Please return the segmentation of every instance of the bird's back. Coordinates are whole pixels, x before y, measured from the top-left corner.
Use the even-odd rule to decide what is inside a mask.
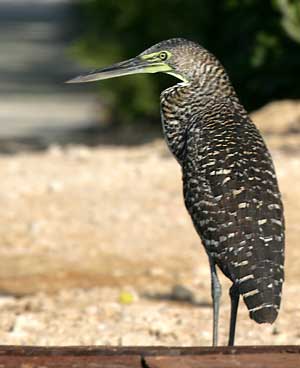
[[[213,108],[201,113],[190,126],[186,135],[186,142],[184,158],[182,162],[185,204],[208,253],[213,257],[220,268],[238,287],[250,312],[250,317],[259,323],[268,322],[272,323],[276,318],[280,304],[283,278],[284,248],[284,226],[283,209],[273,165],[270,155],[260,134],[243,109],[239,104],[224,100],[216,104]]]

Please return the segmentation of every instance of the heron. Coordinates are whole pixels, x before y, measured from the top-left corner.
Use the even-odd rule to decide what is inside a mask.
[[[263,138],[241,103],[225,69],[216,57],[198,43],[181,38],[174,38],[157,43],[133,58],[93,71],[70,80],[69,84],[95,81],[139,73],[166,73],[178,79],[177,83],[163,91],[160,98],[163,134],[168,147],[181,167],[185,205],[207,254],[210,268],[210,279],[213,314],[212,345],[218,346],[218,333],[221,286],[217,272],[218,268],[232,283],[229,292],[231,303],[228,346],[234,345],[237,315],[240,295],[248,308],[250,318],[259,323],[273,323],[277,318],[281,301],[282,286],[284,279],[284,254],[285,230],[283,206],[272,158]]]

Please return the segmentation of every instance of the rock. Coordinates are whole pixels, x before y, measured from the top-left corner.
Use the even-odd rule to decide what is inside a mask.
[[[194,300],[194,296],[193,292],[189,290],[189,289],[182,285],[174,285],[171,292],[171,297],[173,300],[182,301],[193,302]]]
[[[260,109],[252,113],[251,117],[255,123],[262,133],[267,134],[275,134],[277,135],[291,133],[295,132],[300,133],[300,100],[283,100],[281,101],[275,101],[268,104],[264,106]]]

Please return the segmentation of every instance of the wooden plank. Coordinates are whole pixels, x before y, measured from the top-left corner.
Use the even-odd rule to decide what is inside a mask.
[[[282,367],[289,368],[300,367],[300,346],[245,346],[229,348],[230,347],[220,347],[216,348],[206,347],[176,347],[172,348],[166,347],[56,347],[0,346],[0,368],[95,368],[99,367],[104,368],[196,368],[232,368],[236,367],[251,368],[265,368],[269,367],[276,368]]]
[[[11,357],[1,360],[0,361],[0,367],[3,368],[94,368],[98,367],[105,368],[141,368],[141,362],[139,357],[125,356],[114,357],[112,356],[101,356],[101,358],[94,356],[83,357],[69,356],[33,357]]]
[[[232,368],[236,367],[253,368],[281,368],[300,367],[300,357],[293,355],[286,356],[285,354],[276,354],[272,353],[270,354],[260,354],[260,356],[253,356],[253,354],[249,354],[224,356],[206,355],[202,356],[198,355],[189,356],[189,355],[177,357],[161,357],[163,356],[155,357],[149,357],[145,358],[146,367],[153,368],[206,368]]]

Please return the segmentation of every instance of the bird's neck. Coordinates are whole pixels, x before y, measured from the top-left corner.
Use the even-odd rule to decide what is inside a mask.
[[[193,113],[193,103],[190,102],[192,97],[192,91],[190,88],[190,83],[179,83],[163,91],[161,95],[161,114],[164,137],[171,152],[180,163],[182,162],[186,141],[186,132],[190,123],[190,119]]]
[[[237,98],[236,92],[235,91],[224,68],[217,62],[214,64],[204,65],[200,65],[198,69],[195,69],[191,84],[190,85],[190,89],[194,91],[195,94],[199,96],[210,97],[216,101],[221,100],[228,98],[232,99]]]
[[[191,83],[179,83],[163,91],[161,95],[161,112],[164,136],[170,150],[179,162],[182,163],[186,142],[186,134],[190,126],[195,120],[199,121],[202,114],[209,110],[213,109],[217,104],[222,103],[226,100],[233,103],[238,103],[238,99],[235,92],[228,79],[229,78],[209,78],[201,77]]]

